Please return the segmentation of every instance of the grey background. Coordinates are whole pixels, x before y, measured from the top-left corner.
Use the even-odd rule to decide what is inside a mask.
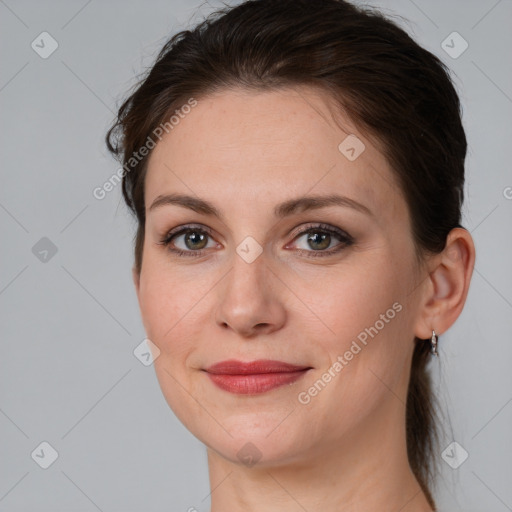
[[[1,154],[0,223],[2,234],[2,257],[0,269],[1,346],[0,371],[0,511],[164,511],[209,510],[209,488],[205,449],[176,419],[163,398],[152,367],[143,365],[132,353],[145,337],[131,280],[133,222],[121,202],[119,186],[101,201],[91,194],[119,168],[106,152],[103,140],[117,104],[170,35],[201,18],[220,3],[177,0],[134,2],[0,0],[0,70]],[[400,22],[412,36],[451,66],[461,96],[469,144],[464,225],[472,232],[477,250],[477,261],[466,307],[454,326],[440,340],[440,361],[431,364],[446,417],[444,447],[455,439],[470,455],[456,470],[441,460],[443,474],[435,494],[441,511],[483,512],[512,510],[511,465],[512,386],[511,357],[512,271],[512,176],[508,151],[511,141],[512,86],[511,81],[512,1],[376,0],[371,4],[410,20]],[[59,457],[48,469],[42,469],[30,455],[44,440],[54,447]],[[440,44],[455,30],[470,44],[459,58],[449,57]],[[45,30],[60,46],[45,60],[30,45]],[[58,250],[41,261],[48,242],[39,240],[46,236]]]

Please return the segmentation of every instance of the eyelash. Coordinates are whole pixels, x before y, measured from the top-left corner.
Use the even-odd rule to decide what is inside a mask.
[[[295,249],[301,254],[306,253],[308,257],[325,257],[330,256],[353,244],[354,240],[349,234],[337,228],[324,224],[320,223],[318,224],[310,225],[295,235],[294,240],[307,233],[314,232],[319,232],[334,235],[340,239],[340,243],[333,249],[316,251],[300,249]],[[195,225],[187,225],[168,232],[157,244],[167,247],[169,251],[179,256],[192,257],[199,257],[204,255],[205,249],[195,251],[191,250],[186,251],[181,249],[171,248],[170,244],[173,239],[189,232],[204,233],[213,239],[212,230],[206,227],[202,227]]]

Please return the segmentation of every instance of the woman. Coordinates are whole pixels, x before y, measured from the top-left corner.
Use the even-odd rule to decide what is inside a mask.
[[[379,13],[336,0],[254,0],[217,12],[191,31],[180,32],[166,43],[153,67],[122,106],[106,138],[109,149],[123,162],[123,195],[138,220],[133,275],[143,322],[153,350],[155,369],[166,401],[180,420],[207,448],[213,512],[293,510],[428,512],[436,509],[431,486],[439,453],[428,363],[438,355],[437,340],[456,321],[466,300],[475,258],[473,239],[461,225],[466,144],[458,97],[443,63]]]

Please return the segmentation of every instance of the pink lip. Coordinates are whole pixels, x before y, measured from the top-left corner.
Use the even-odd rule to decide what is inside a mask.
[[[213,365],[206,369],[209,378],[221,389],[237,394],[255,394],[262,393],[286,384],[294,382],[304,375],[311,367],[292,365],[281,361],[263,360],[258,360],[247,363],[235,360],[227,360]]]

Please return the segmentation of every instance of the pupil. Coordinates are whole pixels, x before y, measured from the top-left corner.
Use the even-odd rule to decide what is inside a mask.
[[[195,232],[191,232],[185,237],[186,244],[189,249],[201,249],[204,247],[204,243],[203,245],[199,247],[196,245],[197,243],[205,240],[206,238],[205,234]],[[192,241],[192,243],[191,244],[188,242]]]
[[[330,235],[326,233],[318,235],[318,232],[317,234],[311,235],[308,238],[308,242],[313,242],[313,244],[318,243],[320,243],[320,247],[317,246],[316,249],[323,249],[327,248],[330,244]],[[315,249],[315,247],[312,248]]]

